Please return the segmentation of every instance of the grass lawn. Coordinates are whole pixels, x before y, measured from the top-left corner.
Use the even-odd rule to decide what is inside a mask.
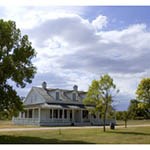
[[[28,128],[33,127],[31,128],[35,127],[39,127],[38,126],[26,125],[16,125],[11,122],[13,121],[1,121],[0,119],[0,129],[7,128]]]
[[[3,128],[26,128],[35,127],[35,128],[39,126],[27,125],[15,125],[11,122],[13,121],[1,121],[0,119],[0,129]],[[130,125],[137,125],[150,124],[150,120],[129,120],[127,124]],[[124,121],[120,120],[117,120],[117,124],[118,126],[123,125],[124,125]]]
[[[118,128],[114,130],[107,129],[107,132],[103,133],[103,129],[97,128],[93,128],[85,129],[87,128],[77,129],[72,129],[52,130],[32,131],[20,131],[4,132],[0,132],[0,143],[7,144],[11,143],[12,144],[18,143],[19,144],[30,144],[28,143],[35,144],[51,144],[49,143],[58,144],[58,143],[65,144],[69,143],[72,144],[150,144],[150,127],[135,127],[130,128]]]
[[[129,125],[143,125],[150,124],[150,120],[130,120],[126,123]],[[117,124],[118,126],[123,125],[124,125],[124,121],[122,120],[117,120]]]

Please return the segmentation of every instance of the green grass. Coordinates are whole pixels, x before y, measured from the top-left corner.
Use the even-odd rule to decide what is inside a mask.
[[[16,125],[11,122],[13,121],[1,121],[0,119],[0,129],[7,128],[28,128],[33,127],[37,127],[39,126],[27,125]]]
[[[143,125],[150,124],[150,120],[128,120],[127,124],[130,125]],[[124,125],[124,121],[122,120],[117,120],[117,125],[120,125],[118,126],[123,125]]]
[[[60,143],[61,144],[89,144],[150,144],[150,127],[133,127],[131,128],[118,128],[114,130],[107,129],[107,132],[104,133],[102,128],[93,128],[85,129],[87,128],[77,129],[67,129],[51,130],[31,131],[18,131],[4,132],[0,132],[0,143],[7,144],[17,144],[15,143],[22,144],[30,144],[28,143],[35,144],[49,144],[51,143],[56,144]]]
[[[11,122],[13,121],[1,121],[0,119],[0,129],[3,128],[26,128],[33,127],[37,127],[39,126],[27,125],[15,125]],[[139,125],[142,124],[140,125],[146,124],[150,124],[150,120],[129,120],[128,123],[128,125]],[[120,120],[117,120],[117,124],[118,126],[123,125],[124,125],[124,121]]]

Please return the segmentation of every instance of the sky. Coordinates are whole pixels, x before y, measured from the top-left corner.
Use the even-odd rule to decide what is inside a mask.
[[[43,80],[47,82],[48,87],[55,88],[72,89],[74,84],[78,85],[79,90],[87,91],[89,86],[94,79],[98,79],[103,75],[107,73],[114,79],[114,82],[120,91],[118,95],[114,98],[116,102],[116,108],[119,110],[123,110],[127,108],[130,100],[136,98],[135,91],[141,79],[145,77],[149,77],[150,69],[150,23],[149,17],[150,11],[150,7],[146,6],[141,6],[137,7],[133,6],[66,6],[13,6],[0,5],[0,18],[7,20],[12,20],[16,22],[17,27],[21,29],[22,35],[27,34],[31,42],[37,53],[37,56],[32,61],[37,68],[37,72],[33,80],[32,84],[28,85],[23,89],[15,87],[15,83],[11,83],[17,91],[20,96],[26,96],[32,86],[41,86]]]

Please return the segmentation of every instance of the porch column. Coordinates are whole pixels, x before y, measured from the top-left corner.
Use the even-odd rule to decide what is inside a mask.
[[[57,118],[60,119],[60,109],[58,109],[58,114]]]
[[[19,118],[21,118],[21,112],[19,112]]]
[[[23,118],[25,118],[25,112],[23,112]]]
[[[92,117],[91,113],[88,112],[89,117],[88,115],[90,122],[92,121]]]
[[[82,109],[80,114],[81,118],[81,124],[83,122],[83,118],[82,117],[83,112]]]
[[[34,120],[35,116],[35,112],[33,107],[32,113],[32,117]]]
[[[52,122],[53,120],[53,107],[52,109]]]
[[[72,108],[72,122],[74,122],[74,110]]]
[[[29,118],[29,109],[27,109],[27,118]]]
[[[96,118],[97,117],[98,122],[100,123],[99,113],[100,114],[98,111]]]
[[[64,120],[64,109],[62,109],[62,120]]]
[[[70,118],[70,113],[68,109],[67,110],[67,120],[71,119]]]
[[[38,108],[38,113],[39,111],[38,117],[40,123],[41,117],[41,108]]]

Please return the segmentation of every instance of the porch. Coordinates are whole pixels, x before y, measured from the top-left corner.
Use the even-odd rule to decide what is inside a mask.
[[[13,120],[14,124],[32,125],[45,126],[59,126],[76,125],[91,125],[91,121],[94,120],[98,120],[98,115],[97,118],[96,118],[89,113],[88,110],[82,109],[70,109],[52,108],[26,108],[24,112],[20,112],[18,117],[15,118],[14,116]]]

